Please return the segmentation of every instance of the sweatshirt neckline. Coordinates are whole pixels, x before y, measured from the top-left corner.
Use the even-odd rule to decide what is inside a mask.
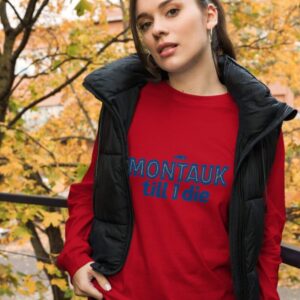
[[[215,95],[196,95],[190,94],[177,90],[171,86],[164,80],[159,82],[159,86],[164,94],[167,95],[167,99],[168,99],[172,102],[180,104],[185,106],[204,107],[213,107],[215,108],[220,107],[224,107],[228,108],[235,104],[229,92],[221,94]]]
[[[205,100],[215,100],[229,96],[229,94],[228,92],[220,94],[212,95],[197,95],[184,92],[181,91],[176,89],[167,83],[167,81],[163,80],[161,82],[162,87],[163,87],[169,91],[169,92],[175,96],[182,97],[187,97],[192,99]]]

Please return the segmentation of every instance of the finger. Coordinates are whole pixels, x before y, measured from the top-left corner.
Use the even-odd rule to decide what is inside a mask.
[[[78,288],[74,288],[74,292],[76,296],[87,297],[88,295],[84,292]]]
[[[87,278],[80,280],[82,281],[75,285],[75,289],[74,290],[75,294],[79,296],[83,296],[92,297],[96,299],[103,299],[103,294],[96,288],[94,286],[91,281]]]
[[[96,279],[98,283],[104,290],[109,291],[110,291],[112,287],[111,286],[109,282],[106,277],[99,273],[93,270],[91,272],[92,274]]]
[[[103,295],[91,284],[91,286],[90,284],[86,290],[86,294],[87,293],[89,297],[92,297],[96,299],[102,300],[103,299]]]
[[[82,289],[80,289],[79,293],[75,295],[89,297],[93,297],[93,298],[101,300],[103,299],[103,295],[93,286],[94,285],[90,283]]]

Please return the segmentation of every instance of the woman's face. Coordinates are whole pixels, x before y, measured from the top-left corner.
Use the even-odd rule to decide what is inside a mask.
[[[175,72],[182,72],[193,66],[206,57],[204,54],[210,52],[210,44],[208,38],[208,29],[213,28],[217,21],[217,15],[216,11],[208,18],[207,10],[202,11],[196,1],[198,0],[153,0],[149,1],[141,0],[137,0],[136,6],[137,26],[140,32],[142,42],[149,51],[160,68],[170,73]],[[209,9],[215,10],[214,6]],[[163,43],[170,43],[169,46]],[[163,49],[159,48],[162,45]]]

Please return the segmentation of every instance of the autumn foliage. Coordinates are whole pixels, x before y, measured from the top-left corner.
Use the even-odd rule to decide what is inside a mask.
[[[128,2],[124,1],[114,4],[103,1],[81,0],[76,2],[74,9],[77,15],[73,20],[65,19],[57,25],[53,20],[61,18],[64,5],[71,1],[28,1],[20,1],[20,7],[14,7],[18,11],[28,8],[31,3],[36,2],[36,11],[45,3],[43,10],[33,27],[25,47],[19,54],[17,61],[23,61],[28,68],[18,73],[16,65],[8,66],[7,61],[19,47],[26,30],[17,35],[10,53],[5,47],[5,29],[0,32],[0,69],[11,68],[13,73],[0,73],[0,188],[2,192],[53,196],[66,195],[71,182],[80,181],[87,169],[91,156],[91,148],[96,135],[101,104],[82,87],[83,78],[91,71],[111,61],[135,52],[128,27]],[[223,1],[228,20],[228,28],[238,54],[238,61],[266,83],[278,82],[291,88],[295,96],[294,106],[300,108],[300,1],[263,0],[265,1]],[[0,205],[0,226],[11,230],[6,243],[16,242],[21,245],[30,241],[37,257],[37,270],[35,274],[16,273],[8,261],[0,266],[0,295],[11,295],[17,292],[22,295],[43,294],[47,289],[47,284],[41,280],[39,274],[44,271],[51,285],[54,299],[75,299],[67,278],[55,265],[55,259],[63,245],[64,225],[67,218],[67,210],[24,204],[2,203]],[[300,120],[296,119],[283,125],[286,153],[286,189],[287,221],[284,233],[284,242],[300,247]],[[282,265],[280,271],[280,285],[300,286],[300,271],[294,268]],[[108,16],[118,9],[124,20],[107,23]],[[40,118],[46,116],[47,109],[56,113],[42,123]],[[0,11],[4,8],[6,1],[0,0]],[[14,15],[15,22],[21,21]],[[47,104],[56,103],[53,108]],[[0,250],[0,256],[4,256]]]

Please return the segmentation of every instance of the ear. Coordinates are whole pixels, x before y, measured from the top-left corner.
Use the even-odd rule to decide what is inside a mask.
[[[218,23],[218,12],[217,8],[214,4],[210,3],[209,3],[207,7],[207,23],[206,25],[208,30],[209,30],[215,27]]]

